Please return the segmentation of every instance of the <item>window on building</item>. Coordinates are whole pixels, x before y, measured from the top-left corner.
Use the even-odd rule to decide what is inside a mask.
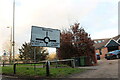
[[[99,40],[98,43],[101,43],[103,41]]]
[[[97,41],[94,41],[94,43],[97,43]]]
[[[101,41],[104,42],[104,40]]]

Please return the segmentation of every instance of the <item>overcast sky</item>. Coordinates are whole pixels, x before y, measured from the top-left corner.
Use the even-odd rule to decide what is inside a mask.
[[[70,25],[76,23],[74,22],[79,22],[84,29],[90,34],[92,39],[105,38],[113,37],[117,35],[118,35],[118,1],[120,0],[16,0],[15,11],[15,35],[16,49],[17,53],[19,51],[17,50],[24,42],[28,42],[30,41],[31,31],[31,27],[32,25],[37,26],[49,28],[60,29],[69,28]],[[10,40],[10,29],[6,27],[8,26],[12,27],[13,7],[13,0],[0,0],[0,55],[3,54],[3,50],[5,50],[5,43]],[[50,49],[51,51],[55,51],[55,49]]]

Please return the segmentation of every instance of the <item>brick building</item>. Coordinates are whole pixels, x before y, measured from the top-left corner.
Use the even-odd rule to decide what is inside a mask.
[[[95,51],[96,53],[100,53],[102,59],[103,58],[104,58],[106,53],[111,52],[109,51],[120,50],[120,35],[110,38],[102,39],[94,39],[94,44],[95,42],[94,47],[95,45]]]

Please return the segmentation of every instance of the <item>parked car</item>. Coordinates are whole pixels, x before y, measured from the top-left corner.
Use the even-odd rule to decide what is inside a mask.
[[[98,53],[96,53],[97,60],[100,60],[100,54]]]
[[[105,54],[105,58],[108,60],[112,59],[116,59],[120,58],[120,50],[114,50],[116,51],[107,52],[109,53]]]

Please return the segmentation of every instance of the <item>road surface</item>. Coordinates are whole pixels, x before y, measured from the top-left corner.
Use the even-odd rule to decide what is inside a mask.
[[[93,67],[86,67],[87,69],[91,69],[89,70],[88,70],[82,73],[78,74],[75,74],[68,77],[71,78],[118,78],[118,60],[120,59],[110,60],[103,59],[98,61],[98,65]],[[85,67],[81,67],[79,68],[83,68]]]

